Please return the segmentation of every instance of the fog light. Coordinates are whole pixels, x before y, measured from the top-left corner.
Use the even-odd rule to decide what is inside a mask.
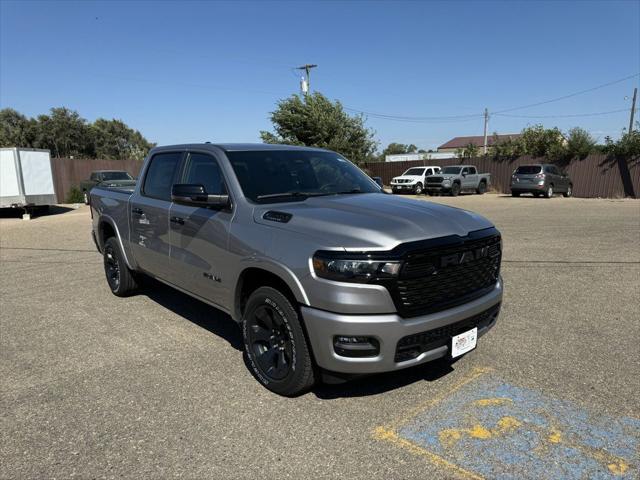
[[[364,336],[334,336],[334,350],[338,355],[346,357],[370,357],[379,355],[380,348],[378,340],[372,337]]]

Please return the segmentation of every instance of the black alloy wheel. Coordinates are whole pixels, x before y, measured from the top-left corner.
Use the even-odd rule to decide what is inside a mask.
[[[291,368],[293,360],[293,346],[290,332],[282,316],[270,304],[263,304],[254,311],[247,330],[249,345],[252,350],[252,354],[261,373],[271,380],[276,381],[284,379],[288,374]]]
[[[120,279],[121,275],[120,268],[113,244],[107,243],[104,250],[104,264],[105,272],[109,286],[113,292],[118,291],[120,284]]]

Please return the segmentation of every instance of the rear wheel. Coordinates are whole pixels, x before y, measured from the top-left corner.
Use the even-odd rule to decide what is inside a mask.
[[[456,183],[454,183],[451,188],[450,192],[451,196],[455,196],[454,197],[459,195],[461,189],[460,184]]]
[[[260,287],[252,293],[248,300],[242,322],[242,329],[247,362],[256,379],[274,393],[287,396],[294,396],[302,393],[312,387],[315,382],[314,367],[299,315],[288,299],[282,293],[270,287]]]
[[[548,198],[552,198],[553,194],[554,194],[553,185],[549,185],[546,190],[545,193],[545,197]]]
[[[421,183],[417,183],[414,189],[414,193],[417,195],[421,194],[423,191],[423,186]]]
[[[567,187],[567,191],[564,193],[563,194],[564,197],[568,197],[567,198],[572,196],[572,185],[568,185]]]
[[[481,181],[476,190],[476,193],[481,195],[485,193],[487,189],[487,185],[485,181]]]
[[[118,243],[116,237],[111,237],[105,242],[103,254],[104,268],[108,284],[113,294],[120,297],[130,296],[137,288],[137,284],[133,274],[126,264]]]

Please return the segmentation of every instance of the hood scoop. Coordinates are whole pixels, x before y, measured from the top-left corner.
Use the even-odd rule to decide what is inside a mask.
[[[262,217],[263,219],[280,223],[288,223],[291,219],[293,215],[289,213],[271,210],[264,213]]]

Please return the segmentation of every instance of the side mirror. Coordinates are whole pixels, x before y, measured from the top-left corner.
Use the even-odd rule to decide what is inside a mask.
[[[382,178],[378,176],[374,177],[371,178],[382,188],[384,187]]]
[[[467,172],[463,172],[461,175],[464,177],[468,176],[467,175]]]
[[[195,206],[219,208],[223,208],[229,205],[229,195],[208,195],[205,188],[202,184],[174,184],[172,187],[171,197],[172,201],[179,204]]]

